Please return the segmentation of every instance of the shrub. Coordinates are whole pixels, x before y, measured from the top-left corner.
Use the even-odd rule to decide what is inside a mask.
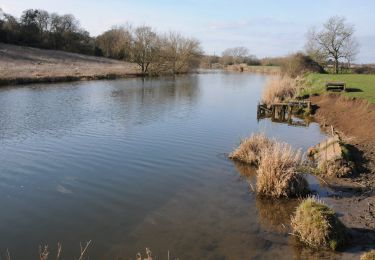
[[[261,151],[261,159],[259,165],[257,180],[257,192],[261,195],[273,197],[295,197],[304,195],[308,193],[308,184],[303,175],[297,170],[302,164],[302,156],[300,151],[294,151],[290,145],[286,143],[276,143],[267,149]]]
[[[357,74],[375,74],[375,66],[373,65],[365,65],[358,67],[354,68],[353,72]]]
[[[283,75],[287,75],[294,78],[300,76],[304,75],[303,74],[308,72],[323,73],[325,72],[322,66],[321,66],[316,62],[309,56],[302,53],[297,53],[288,56],[283,59],[282,58],[281,67],[281,71]]]
[[[312,196],[302,201],[296,210],[295,214],[292,218],[291,224],[293,233],[298,237],[300,241],[310,246],[328,248],[335,250],[343,245],[347,239],[347,233],[345,227],[336,216],[335,212],[322,202]]]
[[[299,79],[294,79],[290,77],[286,76],[275,76],[268,81],[265,88],[264,89],[262,95],[262,102],[266,104],[270,104],[280,102],[285,100],[294,98],[298,92],[300,88]]]
[[[265,134],[261,133],[257,133],[252,135],[248,138],[242,140],[240,145],[233,152],[229,154],[229,158],[246,163],[258,165],[261,159],[261,152],[266,149],[272,146],[276,141],[268,138]]]
[[[371,251],[365,253],[361,255],[360,260],[375,260],[375,250],[371,250]]]

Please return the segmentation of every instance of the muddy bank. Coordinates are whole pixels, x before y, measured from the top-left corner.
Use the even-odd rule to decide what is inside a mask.
[[[368,104],[365,100],[351,99],[335,94],[327,94],[325,95],[311,97],[312,102],[316,107],[315,117],[322,126],[327,126],[329,130],[331,125],[338,131],[342,139],[351,145],[351,151],[355,161],[359,167],[358,172],[352,179],[361,185],[371,188],[375,187],[375,123],[375,104]]]
[[[9,85],[33,83],[44,83],[68,81],[108,79],[112,79],[126,77],[142,76],[136,64],[98,57],[60,51],[50,50],[46,50],[35,48],[5,44],[0,44],[0,85]]]
[[[375,230],[375,194],[374,190],[375,184],[375,105],[369,104],[364,100],[352,99],[347,98],[340,95],[331,93],[319,96],[311,97],[312,104],[316,107],[315,118],[327,132],[331,131],[331,125],[338,132],[343,140],[349,144],[351,155],[357,167],[356,172],[347,178],[337,178],[327,179],[327,183],[336,191],[336,195],[326,199],[333,207],[341,214],[340,218],[345,224],[354,231],[358,244],[365,243],[371,240],[375,239],[374,228]]]

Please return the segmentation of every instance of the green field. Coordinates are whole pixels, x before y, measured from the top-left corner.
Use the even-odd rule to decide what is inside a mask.
[[[305,83],[307,87],[300,95],[313,94],[317,93],[320,94],[325,92],[325,83],[328,81],[335,81],[346,82],[347,90],[348,91],[343,94],[350,97],[354,97],[367,99],[370,103],[375,103],[375,75],[355,74],[319,74],[313,73],[305,76]]]

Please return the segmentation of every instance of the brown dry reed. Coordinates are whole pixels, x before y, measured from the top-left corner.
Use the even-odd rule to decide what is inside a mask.
[[[261,158],[261,153],[265,150],[274,145],[275,141],[274,139],[270,139],[263,133],[256,133],[251,135],[251,136],[247,138],[242,140],[240,145],[233,152],[229,154],[229,158],[245,163],[256,165],[260,164]]]
[[[278,198],[285,197],[296,197],[306,195],[309,191],[307,182],[302,173],[298,170],[302,164],[302,154],[300,150],[295,151],[289,144],[277,142],[267,149],[262,150],[260,155],[261,159],[259,165],[257,180],[257,191],[258,195]]]
[[[375,260],[375,250],[371,250],[371,251],[365,253],[361,255],[360,260]]]
[[[284,75],[285,76],[276,76],[271,78],[267,83],[263,91],[262,96],[262,102],[268,105],[275,103],[281,102],[289,99],[293,99],[297,95],[300,88],[300,78],[292,78],[288,76]]]
[[[301,202],[297,208],[295,214],[292,218],[291,223],[293,234],[302,242],[309,246],[316,248],[328,248],[334,250],[344,245],[347,239],[347,232],[345,227],[337,217],[334,211],[317,198],[313,197],[309,197]]]

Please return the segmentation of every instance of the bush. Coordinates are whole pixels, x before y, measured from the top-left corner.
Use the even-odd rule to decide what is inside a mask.
[[[325,72],[322,66],[321,66],[310,57],[301,53],[296,53],[284,58],[281,63],[281,71],[283,75],[287,75],[294,78],[300,76],[304,75],[303,74],[308,72],[323,73]]]
[[[249,164],[258,165],[261,159],[261,155],[262,151],[272,146],[276,141],[268,138],[265,134],[261,133],[257,133],[252,135],[248,138],[242,140],[240,145],[233,152],[229,154],[229,158]]]
[[[353,72],[357,74],[375,74],[375,67],[373,64],[372,66],[368,65],[364,65],[356,68],[354,68]]]
[[[259,195],[274,197],[291,197],[302,196],[309,193],[308,184],[303,175],[299,172],[298,168],[302,165],[302,156],[300,151],[294,151],[290,145],[286,143],[276,143],[267,149],[261,151],[261,159],[259,165],[257,180],[257,191]]]
[[[347,234],[345,226],[340,221],[333,210],[320,201],[313,197],[302,200],[301,204],[297,208],[295,214],[292,218],[291,224],[293,233],[298,237],[300,241],[310,246],[318,248],[320,247],[327,248],[334,250],[344,245],[347,239]]]
[[[365,253],[361,255],[360,260],[375,260],[375,250],[371,250],[371,251]]]

